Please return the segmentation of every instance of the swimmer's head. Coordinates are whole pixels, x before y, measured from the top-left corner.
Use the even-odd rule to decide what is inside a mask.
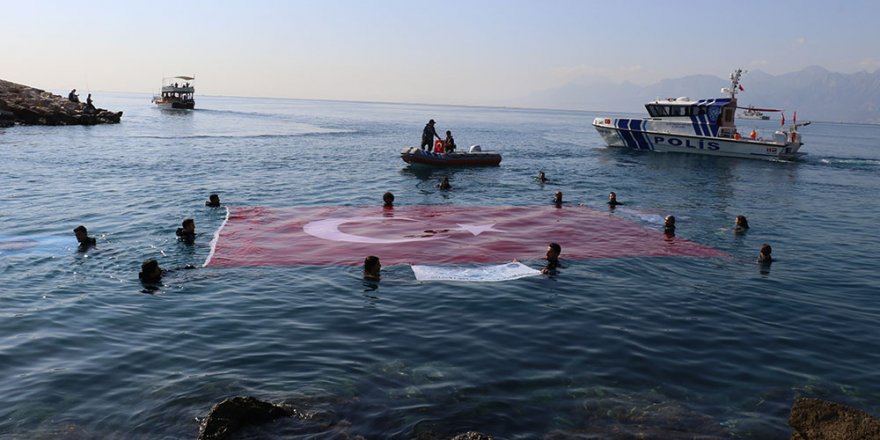
[[[393,206],[394,199],[394,195],[390,192],[387,192],[383,194],[383,199],[385,207],[389,207]]]
[[[76,238],[78,242],[82,243],[88,239],[88,234],[87,229],[84,225],[80,225],[73,230],[75,234]]]
[[[561,247],[558,243],[552,242],[548,244],[546,255],[548,260],[557,260],[561,252]]]
[[[143,262],[142,265],[141,271],[139,275],[140,280],[145,283],[158,283],[161,279],[162,271],[156,259],[148,259]]]
[[[381,266],[379,258],[373,255],[365,257],[363,275],[365,279],[376,280],[380,279],[380,274]]]

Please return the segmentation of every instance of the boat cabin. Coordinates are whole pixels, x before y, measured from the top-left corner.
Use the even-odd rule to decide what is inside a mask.
[[[663,121],[671,121],[682,120],[704,125],[712,125],[718,136],[727,137],[729,132],[731,138],[735,132],[735,122],[736,100],[729,98],[705,99],[694,101],[686,97],[680,97],[654,101],[644,105],[652,120]]]
[[[191,81],[194,81],[194,77],[182,76],[176,76],[178,77],[166,78],[163,80],[163,84],[161,92],[162,98],[169,100],[184,101],[192,101],[194,93],[194,86]]]

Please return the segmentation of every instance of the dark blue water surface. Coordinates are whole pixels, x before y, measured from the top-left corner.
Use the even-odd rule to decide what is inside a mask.
[[[244,394],[293,405],[308,417],[274,422],[244,434],[256,438],[400,438],[481,430],[506,440],[595,434],[617,439],[644,432],[659,438],[685,433],[760,439],[788,437],[787,412],[797,396],[823,397],[880,412],[880,266],[877,221],[880,215],[880,126],[814,123],[802,131],[808,156],[794,163],[631,152],[605,148],[590,124],[597,113],[237,98],[199,97],[196,112],[164,112],[150,106],[148,95],[96,94],[99,106],[126,112],[120,125],[85,127],[17,127],[0,129],[0,236],[28,238],[46,246],[0,253],[0,438],[77,438],[194,439],[200,417],[223,398]],[[224,203],[237,206],[378,205],[390,189],[400,204],[523,205],[548,203],[557,189],[570,201],[603,209],[608,191],[616,191],[633,220],[660,229],[653,219],[671,213],[678,218],[677,235],[730,253],[727,258],[655,257],[567,261],[559,276],[480,284],[416,281],[409,266],[385,267],[378,289],[363,285],[358,267],[202,268],[171,272],[160,290],[146,294],[136,275],[142,260],[156,257],[166,269],[201,264],[208,255],[210,234],[223,222],[223,212],[203,207],[208,194],[218,192]],[[504,155],[501,167],[434,171],[412,171],[398,158],[401,147],[418,143],[423,124],[436,118],[440,132],[452,129],[460,146],[479,144]],[[193,217],[201,234],[194,247],[176,242],[174,231],[185,217]],[[82,223],[99,239],[97,249],[78,254],[71,230]],[[777,260],[767,269],[754,264],[759,246],[770,242]],[[730,229],[737,214],[749,216],[750,232],[736,236]],[[434,185],[448,174],[455,190],[439,193]],[[742,128],[772,128],[774,122],[743,121]],[[541,187],[531,177],[543,169],[552,181]],[[70,245],[52,245],[58,236],[70,238]]]

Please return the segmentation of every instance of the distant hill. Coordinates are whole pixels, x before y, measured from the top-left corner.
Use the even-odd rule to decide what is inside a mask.
[[[743,77],[742,83],[745,89],[738,97],[740,106],[770,107],[784,109],[788,118],[797,110],[799,120],[869,123],[880,124],[880,71],[848,74],[831,72],[821,67],[813,66],[796,72],[775,76],[759,71],[751,71]],[[523,98],[517,105],[537,107],[618,112],[644,112],[644,104],[653,99],[685,96],[693,98],[721,97],[720,89],[729,85],[729,80],[709,75],[693,75],[677,79],[667,79],[648,86],[641,86],[631,83],[596,82],[588,84],[572,84],[531,94]]]

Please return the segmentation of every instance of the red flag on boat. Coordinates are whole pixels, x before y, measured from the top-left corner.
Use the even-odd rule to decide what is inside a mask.
[[[793,115],[793,123],[796,127],[797,123],[797,115],[796,110]]]
[[[289,208],[233,207],[215,239],[206,266],[225,267],[238,266],[361,265],[365,256],[378,255],[384,265],[405,264],[451,264],[508,262],[517,259],[539,259],[544,257],[549,242],[558,242],[563,250],[563,258],[576,259],[633,256],[724,256],[723,252],[684,239],[667,237],[659,230],[623,219],[618,215],[581,206],[550,206],[489,207],[469,206],[410,206],[385,209],[378,207],[293,207]]]
[[[782,112],[781,115],[781,126],[784,126],[785,124],[785,119],[784,112]]]

